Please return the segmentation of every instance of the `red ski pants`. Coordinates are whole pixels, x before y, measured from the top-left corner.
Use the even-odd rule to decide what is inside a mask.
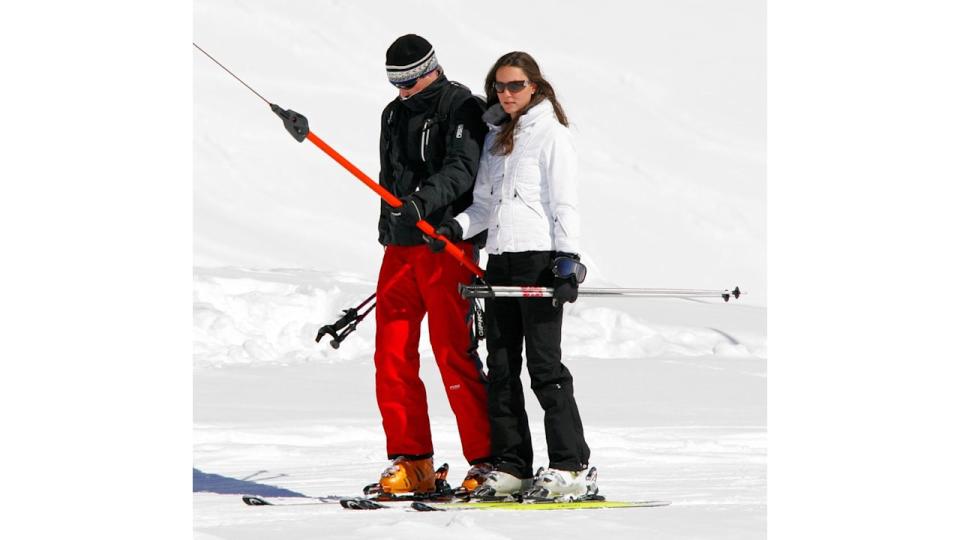
[[[376,394],[386,436],[388,457],[433,455],[433,449],[425,387],[419,376],[420,359],[418,351],[422,319],[427,315],[430,340],[450,405],[456,418],[464,456],[471,463],[488,460],[490,456],[490,429],[487,410],[487,390],[480,360],[473,347],[468,301],[460,297],[457,284],[470,282],[473,274],[446,253],[432,253],[426,245],[410,246],[390,246],[386,248],[378,280],[376,314]],[[468,254],[474,250],[472,244],[464,242],[459,245]]]

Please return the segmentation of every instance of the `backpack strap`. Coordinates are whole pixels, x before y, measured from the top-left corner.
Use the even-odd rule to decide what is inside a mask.
[[[450,115],[454,99],[462,92],[457,92],[458,89],[466,91],[469,95],[469,89],[459,83],[453,81],[449,81],[449,86],[442,92],[434,113],[435,122],[438,124],[445,123]]]
[[[445,137],[449,127],[448,122],[455,105],[460,105],[468,99],[473,97],[469,89],[465,85],[450,80],[448,85],[443,89],[432,114],[427,117],[421,131],[421,158],[425,164],[429,175],[435,174],[442,166],[443,155],[435,149],[445,146]]]

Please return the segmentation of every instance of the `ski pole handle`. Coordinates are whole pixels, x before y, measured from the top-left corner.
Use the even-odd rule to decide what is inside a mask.
[[[311,131],[305,135],[309,140],[379,195],[391,207],[398,208],[402,205],[401,201],[377,182],[373,180]],[[441,239],[445,241],[444,251],[455,258],[477,276],[482,278],[485,272],[466,255],[463,251],[441,235],[437,234],[433,226],[422,219],[416,223],[417,228],[432,238]]]

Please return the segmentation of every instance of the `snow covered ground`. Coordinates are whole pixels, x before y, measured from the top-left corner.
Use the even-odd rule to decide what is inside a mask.
[[[347,275],[301,270],[198,269],[195,276],[195,404],[194,417],[195,525],[199,538],[313,538],[322,530],[325,538],[369,537],[422,538],[454,533],[470,538],[523,538],[553,526],[579,536],[602,531],[605,538],[627,538],[646,532],[665,538],[759,538],[765,533],[766,413],[765,309],[753,306],[668,299],[642,301],[583,298],[568,311],[564,342],[565,360],[575,376],[578,398],[603,493],[614,499],[668,499],[673,507],[528,516],[495,513],[432,515],[342,511],[338,506],[245,507],[238,494],[282,495],[276,488],[307,495],[350,495],[375,478],[384,461],[385,445],[375,401],[372,358],[373,322],[368,321],[337,350],[313,341],[317,327],[336,318],[337,309],[358,303],[373,284]],[[421,346],[422,372],[428,391],[437,460],[449,462],[453,479],[466,472],[453,419],[429,348]],[[537,457],[546,460],[541,412],[529,409]],[[527,403],[537,403],[528,389]]]
[[[294,143],[262,102],[199,53],[195,53],[194,232],[194,525],[196,538],[522,538],[547,532],[606,538],[763,538],[766,524],[766,300],[764,205],[764,3],[655,2],[627,7],[619,3],[485,2],[482,8],[466,2],[280,2],[207,0],[195,2],[195,41],[271,100],[309,116],[313,130],[369,174],[377,173],[376,134],[380,109],[393,96],[382,72],[383,51],[396,36],[412,31],[430,38],[450,76],[478,90],[489,65],[504,51],[522,49],[537,57],[573,121],[581,154],[584,243],[591,286],[727,288],[739,285],[750,293],[739,302],[676,300],[583,299],[568,310],[563,344],[604,495],[616,499],[668,499],[672,506],[647,509],[529,513],[485,512],[438,514],[345,511],[336,506],[245,507],[238,492],[354,495],[385,466],[384,441],[373,392],[372,317],[337,350],[313,341],[317,329],[372,292],[381,252],[375,240],[376,197],[315,148]],[[450,462],[452,480],[466,472],[453,422],[429,348],[421,346],[422,373],[428,390],[437,460]],[[531,392],[527,399],[538,459],[545,459],[541,416]]]

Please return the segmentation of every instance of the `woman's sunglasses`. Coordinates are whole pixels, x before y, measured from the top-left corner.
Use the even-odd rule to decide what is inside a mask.
[[[582,283],[586,279],[587,268],[584,264],[570,257],[561,256],[556,258],[552,266],[553,275],[562,279],[566,279],[574,277],[578,283]]]
[[[506,90],[512,93],[515,93],[520,91],[530,84],[530,80],[523,80],[519,81],[502,82],[496,81],[492,84],[497,93],[502,93]]]

